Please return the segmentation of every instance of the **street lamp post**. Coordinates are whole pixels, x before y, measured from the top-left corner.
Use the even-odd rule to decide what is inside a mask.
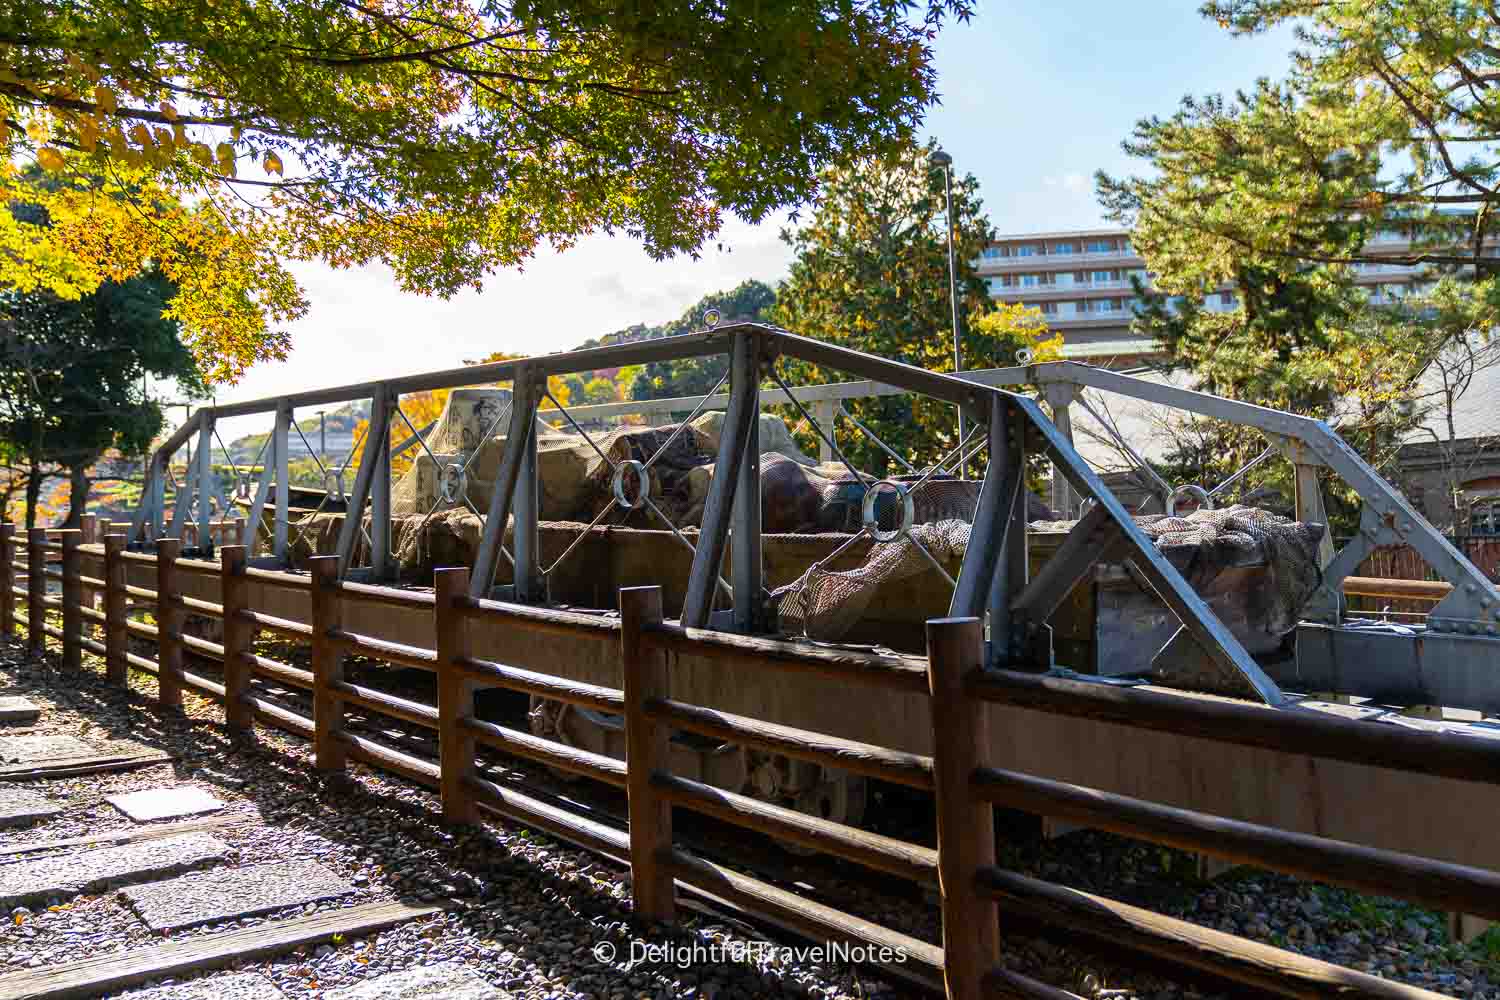
[[[319,431],[320,443],[318,461],[322,462],[326,460],[326,435],[325,410],[319,410],[318,413],[320,426]]]
[[[933,167],[941,169],[944,175],[945,211],[952,333],[955,364],[955,373],[961,372],[963,367],[956,266],[956,257],[952,193],[952,156],[938,147],[930,154],[929,161]],[[958,442],[962,442],[964,438],[964,421],[961,404],[958,408]]]

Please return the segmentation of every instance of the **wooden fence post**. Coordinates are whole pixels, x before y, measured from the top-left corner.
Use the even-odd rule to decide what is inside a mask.
[[[12,637],[15,625],[14,606],[15,566],[14,554],[15,542],[15,526],[12,522],[0,523],[0,578],[3,578],[3,588],[0,588],[0,634],[7,638]]]
[[[81,553],[78,547],[82,541],[82,532],[77,529],[67,529],[60,532],[63,547],[61,564],[62,574],[62,598],[63,662],[66,668],[78,670],[82,667],[81,657],[82,617],[79,608],[82,601],[81,566]]]
[[[164,706],[180,710],[182,703],[183,648],[180,634],[187,616],[179,600],[176,563],[182,544],[178,539],[164,536],[158,542],[156,555],[157,561],[157,610],[156,614],[158,633],[159,701]]]
[[[312,668],[314,676],[314,744],[316,769],[323,772],[341,772],[347,767],[347,750],[339,737],[344,725],[343,699],[331,686],[333,682],[343,680],[343,653],[329,633],[341,628],[342,599],[338,591],[338,556],[316,556],[308,560],[311,577]]]
[[[96,514],[84,513],[80,520],[81,544],[90,545],[97,543],[100,537],[98,530],[99,526],[99,520]],[[80,590],[81,601],[89,608],[95,608],[97,589],[87,585],[81,585]],[[82,626],[85,630],[89,629],[89,624],[85,622]],[[80,573],[82,571],[80,559]],[[90,572],[90,576],[96,575]]]
[[[666,670],[662,655],[643,650],[642,630],[662,622],[662,599],[660,586],[623,588],[618,592],[621,617],[622,664],[627,750],[627,786],[633,905],[637,915],[656,921],[671,922],[675,916],[674,886],[670,866],[664,865],[662,856],[672,845],[672,806],[656,794],[651,782],[654,772],[669,770],[669,730],[644,715],[645,702],[653,697],[664,697],[668,694]]]
[[[476,824],[480,819],[476,798],[467,786],[467,779],[476,773],[476,743],[473,733],[463,723],[473,715],[476,684],[462,675],[457,668],[458,659],[471,654],[467,613],[455,602],[468,596],[469,572],[468,568],[439,568],[434,573],[435,596],[434,621],[436,640],[442,807],[444,821],[451,824]]]
[[[28,598],[28,651],[32,656],[39,657],[45,653],[45,634],[43,630],[46,617],[45,597],[46,593],[46,562],[47,550],[43,547],[47,540],[47,530],[43,528],[31,528],[28,532],[28,578],[27,582]]]
[[[979,867],[993,865],[996,859],[993,807],[972,795],[971,777],[988,752],[988,724],[985,703],[966,694],[965,680],[983,666],[983,624],[978,617],[934,619],[926,623],[937,815],[945,983],[948,1000],[980,1000],[984,975],[1000,961],[997,904],[980,896],[974,885]]]
[[[121,554],[125,548],[127,536],[123,534],[104,534],[104,578],[106,582],[104,597],[106,664],[106,680],[123,686],[128,684],[128,664],[126,655],[128,636],[127,625],[126,563]]]
[[[246,551],[242,545],[225,545],[220,547],[221,567],[221,602],[223,610],[222,644],[224,649],[223,668],[226,725],[231,734],[253,734],[253,711],[247,700],[252,674],[251,665],[246,658],[252,651],[255,628],[239,614],[248,608],[248,578],[246,574]]]

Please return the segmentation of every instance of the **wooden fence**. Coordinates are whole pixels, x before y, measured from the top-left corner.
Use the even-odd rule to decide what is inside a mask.
[[[467,569],[438,569],[433,593],[340,582],[335,556],[313,558],[309,575],[248,568],[243,546],[224,546],[218,563],[181,558],[177,541],[164,538],[153,555],[125,550],[124,537],[90,525],[79,531],[31,530],[24,541],[6,524],[0,529],[0,623],[8,634],[23,624],[33,650],[59,639],[66,669],[80,669],[84,651],[103,658],[107,678],[123,683],[131,667],[156,676],[161,704],[174,707],[187,689],[224,704],[227,728],[249,737],[260,722],[310,739],[318,770],[337,773],[355,759],[438,789],[445,820],[466,825],[491,812],[630,864],[634,907],[643,916],[670,922],[684,894],[699,893],[810,937],[905,958],[877,964],[957,998],[1074,996],[1002,967],[1003,929],[1015,922],[1174,970],[1182,977],[1289,997],[1435,997],[1432,993],[997,867],[993,805],[1023,809],[1162,844],[1445,909],[1500,919],[1500,875],[1483,870],[1251,824],[995,768],[989,764],[989,703],[1478,782],[1500,784],[1500,742],[1349,721],[1315,713],[984,668],[981,622],[973,618],[929,621],[927,661],[690,629],[663,621],[659,587],[622,590],[619,620],[469,597]],[[670,773],[667,739],[673,730],[696,733],[934,793],[938,823],[937,846],[910,843],[797,812]],[[929,757],[793,728],[674,700],[669,693],[675,653],[710,659],[736,676],[772,679],[780,672],[812,672],[857,687],[925,695],[930,705],[935,752]],[[696,856],[672,837],[675,809],[686,809],[940,890],[943,941],[938,947]],[[629,763],[476,718],[475,691],[496,686],[624,716]],[[501,618],[521,631],[618,648],[623,688],[608,688],[505,665],[502,651],[475,649],[470,624]],[[629,830],[619,830],[485,779],[475,764],[481,745],[626,790]],[[433,624],[431,648],[402,645],[347,631],[342,611],[354,601],[428,610]],[[436,705],[401,698],[346,680],[342,663],[352,653],[436,674]],[[440,760],[426,760],[347,729],[350,705],[437,732]],[[309,622],[274,617],[249,606],[250,583],[310,593]],[[263,631],[311,646],[311,671],[258,654],[253,644]],[[305,716],[254,694],[256,676],[312,693],[312,716]],[[184,574],[217,575],[222,604],[189,597],[179,590]],[[223,641],[217,644],[183,632],[189,614],[223,619]],[[189,654],[223,664],[222,683],[186,670]],[[154,569],[155,590],[128,584],[130,563]],[[130,636],[155,644],[155,659],[128,650]],[[130,618],[135,609],[155,611],[155,627]],[[98,577],[82,573],[84,559],[102,568]],[[47,623],[49,611],[61,611],[61,628]],[[60,581],[60,597],[49,596],[48,581]]]
[[[1403,620],[1423,620],[1436,602],[1451,589],[1451,585],[1441,582],[1435,572],[1414,549],[1406,545],[1377,547],[1363,562],[1357,571],[1364,578],[1373,578],[1388,584],[1398,581],[1424,582],[1429,585],[1426,594],[1389,586],[1370,592],[1350,591],[1346,580],[1345,592],[1356,599],[1352,607],[1355,611],[1388,615]],[[1500,538],[1470,535],[1450,538],[1454,545],[1490,579],[1500,581]]]

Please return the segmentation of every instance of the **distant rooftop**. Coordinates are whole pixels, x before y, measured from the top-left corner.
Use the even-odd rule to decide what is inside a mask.
[[[1123,227],[1110,227],[1104,228],[1052,231],[1029,232],[1010,234],[1003,234],[995,236],[995,242],[1030,239],[1081,238],[1128,235],[1130,230]]]

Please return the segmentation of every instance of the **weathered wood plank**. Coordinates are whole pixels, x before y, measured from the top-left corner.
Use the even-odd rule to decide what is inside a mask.
[[[91,997],[169,975],[202,970],[238,961],[248,961],[325,941],[337,935],[358,936],[440,912],[440,907],[391,902],[337,910],[243,930],[171,942],[153,947],[105,955],[0,976],[0,995],[11,1000],[62,1000]]]
[[[215,817],[179,823],[129,829],[14,845],[0,846],[0,857],[19,855],[76,846],[140,841],[172,836],[178,834],[230,826],[259,821],[253,814]]]

